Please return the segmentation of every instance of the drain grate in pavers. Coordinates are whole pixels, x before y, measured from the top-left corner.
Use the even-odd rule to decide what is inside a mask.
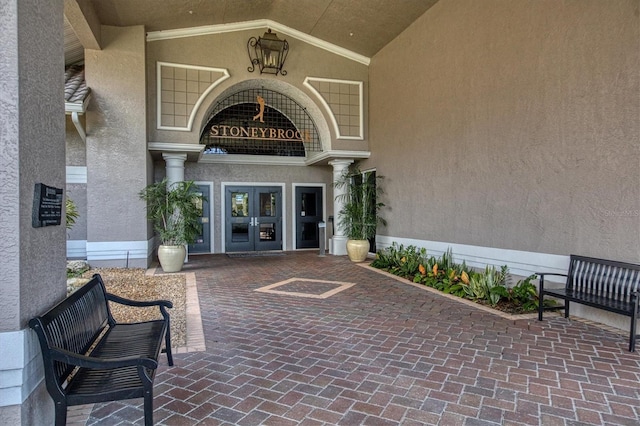
[[[295,277],[254,290],[260,292],[269,293],[293,296],[302,297],[322,299],[330,297],[355,285],[355,283],[312,279],[298,278]]]

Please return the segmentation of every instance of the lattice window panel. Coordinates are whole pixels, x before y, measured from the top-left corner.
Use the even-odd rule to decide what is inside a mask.
[[[213,68],[157,62],[158,90],[158,106],[157,129],[170,130],[191,131],[194,117],[205,96],[219,84],[230,76],[226,69]]]
[[[330,116],[338,139],[354,139],[361,140],[364,138],[363,119],[363,83],[359,81],[355,81],[328,79],[307,77],[303,83],[320,99]]]

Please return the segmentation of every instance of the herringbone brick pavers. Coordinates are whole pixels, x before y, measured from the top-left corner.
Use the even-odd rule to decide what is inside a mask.
[[[543,323],[533,319],[508,319],[415,287],[349,262],[347,258],[304,252],[265,257],[230,258],[225,255],[194,256],[185,269],[196,274],[206,351],[176,354],[174,368],[162,365],[155,381],[154,418],[158,425],[361,425],[568,425],[640,425],[640,354],[626,351],[626,337],[595,325],[551,315]],[[141,399],[95,405],[87,424],[97,425],[143,424]],[[356,284],[324,299],[255,291],[260,288],[291,279],[288,290],[318,295],[333,286],[326,281]]]

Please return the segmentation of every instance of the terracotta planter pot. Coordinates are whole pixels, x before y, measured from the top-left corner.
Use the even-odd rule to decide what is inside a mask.
[[[356,262],[361,262],[365,260],[369,252],[370,244],[368,240],[347,240],[346,247],[348,256],[351,261]]]
[[[158,258],[161,266],[164,272],[180,272],[183,266],[186,253],[186,248],[181,245],[175,246],[163,245],[158,246]]]

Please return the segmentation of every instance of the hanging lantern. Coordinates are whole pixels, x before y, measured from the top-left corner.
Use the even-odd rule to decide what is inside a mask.
[[[247,48],[251,64],[248,68],[248,72],[254,72],[256,64],[261,73],[278,75],[280,72],[283,76],[288,73],[282,69],[289,50],[289,46],[287,40],[281,40],[270,29],[261,37],[251,37],[248,41]]]

